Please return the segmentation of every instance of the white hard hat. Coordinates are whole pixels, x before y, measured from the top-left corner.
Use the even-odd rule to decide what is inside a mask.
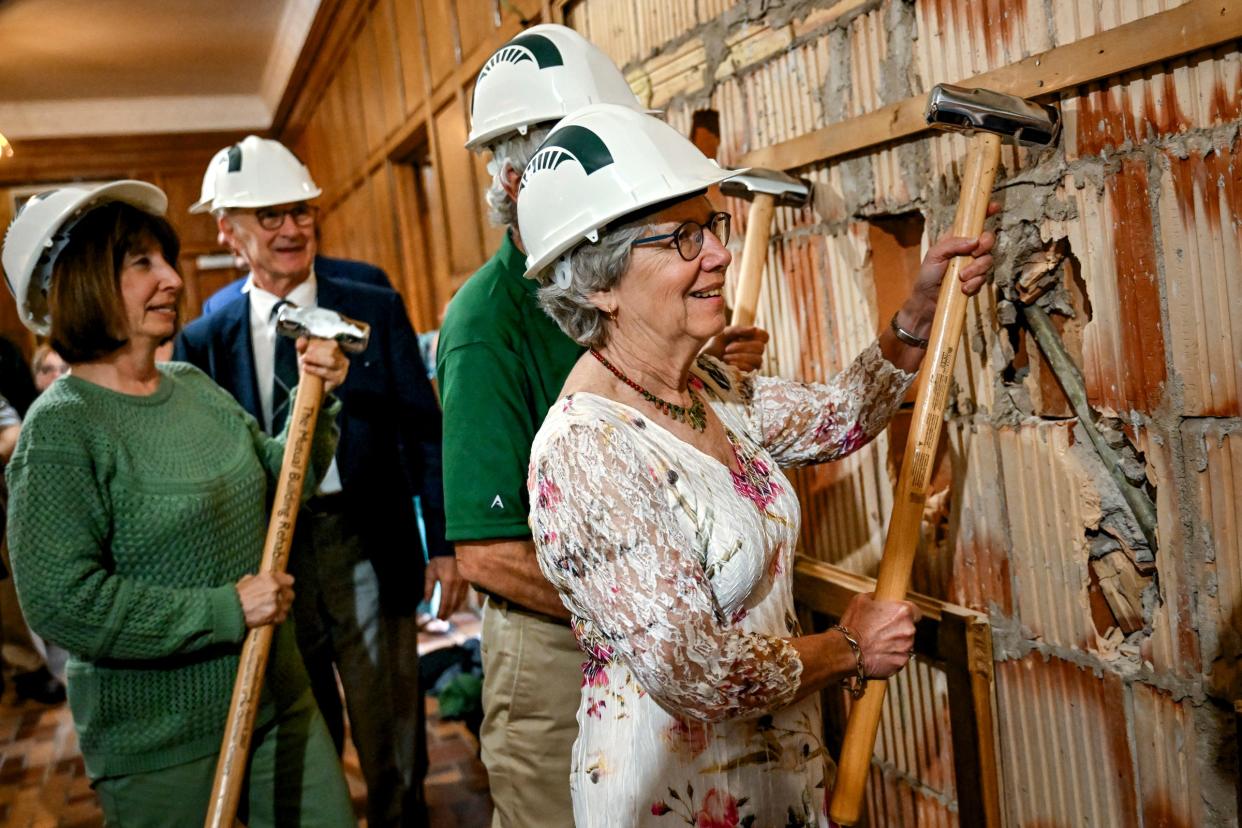
[[[677,197],[689,195],[747,170],[724,170],[672,127],[657,118],[621,106],[603,104],[585,107],[558,123],[533,156],[521,178],[517,202],[518,222],[528,255],[525,275],[531,277],[582,240],[596,242],[602,227],[623,216]]]
[[[514,131],[525,135],[530,126],[541,123],[552,123],[584,106],[599,103],[612,103],[640,111],[645,111],[620,71],[606,55],[574,30],[558,24],[541,24],[529,28],[507,43],[491,56],[479,72],[474,86],[471,109],[471,130],[465,147],[476,151],[494,139]]]
[[[221,164],[227,165],[227,159],[230,147],[225,147],[216,152],[209,163],[203,177],[200,194],[200,199],[190,206],[189,213],[194,214],[206,213],[211,211],[216,189],[215,182],[218,169]]]
[[[40,194],[27,201],[10,226],[5,237],[2,258],[6,282],[17,303],[21,321],[36,334],[47,335],[51,321],[47,302],[54,262],[68,242],[70,232],[82,217],[95,208],[116,201],[124,202],[149,213],[162,216],[167,208],[167,199],[163,191],[150,183],[134,180],[122,180],[95,186],[65,187]]]
[[[252,135],[218,153],[209,167],[205,180],[215,170],[213,183],[215,193],[210,205],[212,211],[223,208],[255,208],[310,200],[320,195],[322,191],[315,183],[305,165],[280,142]]]

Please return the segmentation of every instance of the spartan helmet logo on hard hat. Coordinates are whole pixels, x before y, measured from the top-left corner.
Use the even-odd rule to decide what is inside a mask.
[[[466,145],[470,150],[481,150],[491,143],[516,133],[524,136],[533,125],[552,123],[584,106],[601,103],[612,103],[643,112],[643,107],[620,71],[605,54],[575,31],[559,24],[540,24],[525,31],[504,45],[486,61],[476,80],[471,99],[471,129]]]
[[[561,53],[553,42],[542,35],[534,33],[526,33],[516,37],[491,56],[480,71],[476,83],[476,89],[479,82],[485,79],[496,65],[502,63],[517,63],[534,60],[540,70],[553,66],[560,66],[564,64]]]
[[[614,220],[670,199],[690,195],[746,170],[723,170],[665,122],[627,107],[599,103],[579,110],[560,121],[537,151],[522,175],[517,203],[519,224],[528,255],[526,276],[535,277],[567,251],[584,241],[597,242],[600,230]]]
[[[522,178],[523,186],[528,176],[536,174],[543,169],[555,168],[567,160],[574,160],[581,166],[586,174],[590,175],[615,161],[610,152],[598,135],[581,126],[571,125],[558,130],[547,138],[527,166]]]

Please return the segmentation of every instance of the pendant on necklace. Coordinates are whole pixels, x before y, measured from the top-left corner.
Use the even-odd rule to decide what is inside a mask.
[[[631,379],[593,348],[589,351],[599,362],[620,380],[639,394],[663,413],[675,421],[684,422],[696,431],[704,432],[706,428],[706,407],[701,398],[693,389],[687,389],[692,403],[688,406],[681,406],[658,397]]]

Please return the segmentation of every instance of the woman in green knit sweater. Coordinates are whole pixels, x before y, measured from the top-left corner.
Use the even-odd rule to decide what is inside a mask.
[[[257,570],[267,521],[266,496],[282,461],[283,440],[268,438],[236,401],[189,364],[155,362],[156,349],[176,334],[182,282],[175,266],[179,242],[163,216],[167,201],[159,188],[140,182],[116,182],[97,188],[66,188],[32,199],[9,228],[3,252],[5,274],[26,325],[50,338],[72,368],[32,406],[7,475],[11,489],[9,534],[14,575],[22,607],[33,630],[69,651],[68,694],[86,766],[110,826],[181,826],[203,823],[242,641],[248,628],[279,623],[265,680],[240,817],[251,825],[341,826],[354,823],[339,760],[316,706],[286,618],[292,598],[292,578],[283,574],[252,574]],[[323,377],[328,391],[343,382],[348,363],[333,342],[297,343],[303,369]],[[328,467],[335,445],[335,403],[327,405],[314,440],[312,463],[317,477]]]

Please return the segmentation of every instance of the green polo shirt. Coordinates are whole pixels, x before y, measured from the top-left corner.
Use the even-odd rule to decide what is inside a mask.
[[[533,438],[584,348],[571,341],[537,304],[537,283],[523,277],[525,258],[507,236],[498,252],[460,288],[448,308],[437,346],[437,371],[443,410],[443,468],[447,539],[457,541],[529,537],[526,479]]]

